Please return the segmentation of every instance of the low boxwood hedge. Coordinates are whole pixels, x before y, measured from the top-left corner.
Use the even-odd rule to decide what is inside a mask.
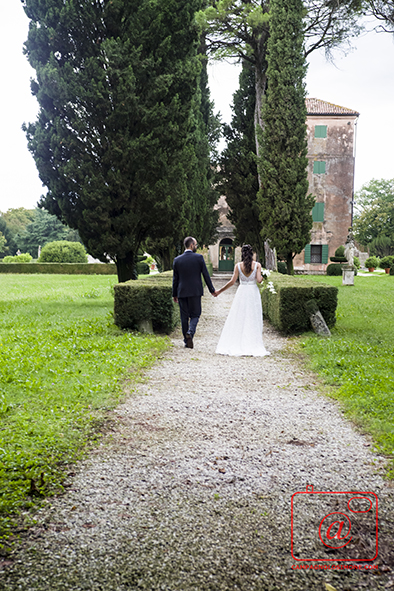
[[[116,264],[86,263],[8,263],[10,264],[0,263],[0,273],[31,274],[95,274],[99,275],[108,274],[117,274]]]
[[[342,274],[342,269],[343,265],[339,264],[331,263],[333,264],[329,264],[326,269],[326,274],[329,276],[341,276]],[[331,257],[334,258],[336,257]]]
[[[115,285],[114,310],[114,323],[121,328],[139,329],[142,322],[147,321],[152,323],[152,327],[155,332],[165,333],[169,334],[175,327],[179,320],[179,307],[174,305],[172,297],[172,270],[163,273],[147,276],[137,280],[133,280]]]
[[[338,288],[295,276],[283,275],[276,273],[272,273],[269,279],[274,284],[276,295],[267,289],[262,288],[261,293],[263,313],[276,328],[287,334],[295,334],[311,330],[309,315],[306,308],[311,300],[315,301],[328,326],[333,327],[336,321],[336,312],[338,292]]]

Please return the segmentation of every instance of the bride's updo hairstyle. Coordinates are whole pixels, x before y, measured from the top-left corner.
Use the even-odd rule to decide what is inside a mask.
[[[253,253],[252,247],[249,245],[243,245],[241,250],[242,262],[244,263],[244,267],[246,274],[250,274],[252,269]]]

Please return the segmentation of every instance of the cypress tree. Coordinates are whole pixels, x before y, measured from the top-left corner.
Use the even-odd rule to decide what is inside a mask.
[[[40,204],[71,227],[77,229],[89,253],[105,262],[108,256],[117,263],[119,282],[135,276],[136,256],[141,243],[149,236],[163,237],[175,215],[180,215],[187,195],[185,164],[192,103],[196,91],[199,68],[197,53],[198,34],[194,24],[194,12],[200,8],[200,0],[115,0],[107,3],[90,0],[66,0],[56,3],[51,0],[24,0],[25,10],[31,21],[26,50],[30,63],[36,71],[37,80],[31,84],[40,106],[38,121],[25,127],[31,151],[35,159],[40,176],[49,191]]]
[[[261,187],[258,197],[263,238],[269,238],[272,246],[276,248],[279,257],[285,259],[289,275],[293,273],[293,258],[309,242],[312,225],[311,211],[314,204],[314,197],[308,193],[306,124],[305,87],[304,80],[307,68],[303,43],[303,23],[304,9],[302,0],[271,0],[270,9],[270,36],[267,47],[267,67],[268,87],[262,111],[264,129],[262,133],[261,154],[258,164],[261,177]]]
[[[264,252],[257,200],[257,195],[259,187],[257,169],[254,119],[255,103],[255,78],[253,65],[249,62],[243,60],[242,69],[239,79],[239,89],[234,93],[232,110],[233,114],[231,125],[224,128],[224,134],[227,140],[227,146],[223,152],[219,165],[219,186],[221,191],[225,196],[230,209],[228,217],[235,227],[235,243],[239,245],[245,243],[249,243],[260,257],[264,258]]]
[[[198,78],[198,86],[192,102],[189,133],[184,154],[185,158],[184,167],[186,182],[186,195],[181,204],[179,211],[174,211],[171,222],[163,236],[163,231],[156,233],[156,239],[149,239],[146,243],[146,248],[158,261],[163,270],[171,269],[174,256],[183,252],[183,238],[187,235],[195,236],[200,245],[207,245],[211,243],[216,231],[218,220],[218,212],[213,209],[219,197],[214,181],[214,171],[215,161],[217,157],[216,146],[220,136],[220,121],[213,111],[213,103],[210,99],[204,41],[201,42],[199,53],[201,66]]]

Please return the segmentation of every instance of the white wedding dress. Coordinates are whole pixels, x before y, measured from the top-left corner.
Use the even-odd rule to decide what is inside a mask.
[[[257,285],[256,278],[257,264],[254,265],[254,269],[247,278],[242,272],[240,263],[238,263],[238,267],[240,283],[236,293],[229,313],[222,331],[216,350],[217,354],[236,356],[265,356],[270,354],[264,347],[262,335],[263,327],[263,322],[261,298],[259,289]]]

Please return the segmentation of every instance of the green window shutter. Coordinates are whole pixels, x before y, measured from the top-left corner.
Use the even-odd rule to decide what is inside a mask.
[[[312,210],[312,216],[313,222],[324,222],[324,202],[318,202],[317,204],[316,202]]]
[[[326,170],[326,162],[324,161],[314,161],[313,166],[313,173],[318,174],[325,174]]]
[[[304,253],[304,263],[307,264],[311,262],[311,245],[309,244],[305,246]]]
[[[326,138],[327,136],[327,125],[315,125],[315,138]]]
[[[322,247],[322,264],[327,264],[328,262],[328,244],[323,244]]]

